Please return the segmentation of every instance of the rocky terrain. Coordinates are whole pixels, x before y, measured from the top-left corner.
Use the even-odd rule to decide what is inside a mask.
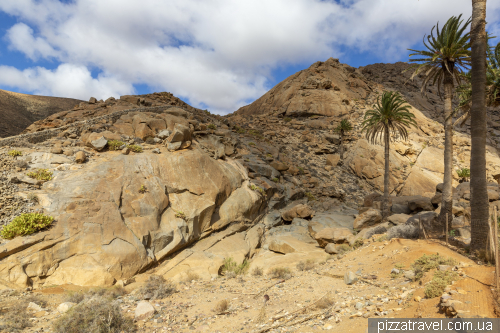
[[[23,130],[34,122],[45,118],[55,113],[70,109],[82,101],[77,99],[30,95],[0,90],[0,138],[16,135],[22,132]]]
[[[468,258],[466,250],[470,240],[470,186],[455,174],[452,241],[454,251],[442,243],[443,230],[438,221],[443,165],[443,129],[436,112],[409,88],[405,93],[419,126],[410,130],[409,141],[395,141],[391,147],[391,216],[383,222],[380,212],[384,164],[381,145],[368,143],[360,129],[363,116],[390,82],[398,89],[402,78],[386,83],[366,76],[396,76],[400,63],[393,72],[378,64],[355,69],[330,58],[288,78],[255,102],[224,118],[192,107],[167,92],[98,101],[94,98],[29,125],[21,135],[0,139],[0,224],[5,225],[24,212],[39,212],[55,218],[51,226],[32,235],[0,240],[0,288],[5,298],[0,308],[7,321],[9,304],[31,299],[33,331],[44,332],[72,305],[58,306],[67,299],[66,291],[85,291],[96,287],[121,289],[120,295],[113,295],[125,316],[134,316],[144,331],[198,330],[203,331],[307,331],[324,330],[364,332],[368,316],[495,316],[492,269]],[[456,259],[448,268],[457,274],[445,298],[423,296],[434,270],[418,280],[411,276],[412,263],[421,256],[438,252]],[[495,180],[500,174],[500,163],[495,140],[490,139],[487,158],[490,205],[500,207],[500,187]],[[454,168],[459,169],[470,165],[470,139],[465,128],[454,136]],[[159,276],[172,283],[179,292],[160,299],[139,291],[148,283],[150,276]],[[342,118],[349,118],[354,128],[345,139],[346,152],[343,161],[338,154],[340,138],[334,130]],[[231,303],[222,311],[209,312],[224,298]],[[261,311],[265,320],[255,322]],[[47,175],[37,179],[36,171]],[[284,327],[270,327],[273,321]]]

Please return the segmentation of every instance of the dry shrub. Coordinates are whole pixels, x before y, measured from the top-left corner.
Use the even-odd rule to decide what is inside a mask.
[[[24,298],[24,301],[28,303],[31,302],[32,302],[38,305],[43,308],[46,308],[48,304],[48,302],[42,298],[41,297],[41,296],[34,294],[32,294]]]
[[[275,267],[277,268],[273,268],[268,274],[273,278],[285,279],[286,280],[291,278],[292,277],[291,272],[289,268],[279,267]]]
[[[423,277],[424,273],[432,269],[436,269],[440,265],[455,265],[456,261],[451,258],[446,258],[439,255],[439,253],[428,255],[425,254],[421,257],[416,260],[412,265],[412,269],[414,270],[415,276],[415,281],[419,280]]]
[[[111,302],[107,298],[96,296],[75,306],[54,322],[53,328],[55,333],[82,333],[86,332],[101,333],[109,333],[136,332],[136,328],[132,318],[124,317],[119,306],[116,302]]]
[[[227,311],[229,307],[229,301],[226,299],[222,299],[224,300],[219,301],[213,310],[216,314],[222,313]]]
[[[85,299],[85,294],[82,292],[78,292],[71,291],[67,292],[64,298],[64,301],[67,302],[71,302],[77,304],[81,302]]]
[[[307,261],[300,261],[296,266],[296,268],[300,271],[307,271],[312,269],[315,267],[315,263],[314,260],[310,259],[305,260]]]
[[[325,309],[332,306],[335,303],[334,300],[330,294],[324,295],[321,299],[316,302],[315,307],[317,309]]]
[[[190,282],[194,280],[199,280],[201,279],[199,275],[198,274],[191,271],[188,271],[184,280],[186,282]]]
[[[263,274],[263,269],[260,267],[258,266],[254,268],[252,272],[252,275],[257,276],[262,276]]]
[[[9,307],[7,313],[5,313],[2,321],[0,324],[0,332],[19,332],[23,331],[26,327],[31,327],[32,325],[29,320],[30,317],[28,313],[26,308],[28,304],[25,302],[20,302],[13,306]]]
[[[151,275],[148,280],[145,286],[144,286],[139,290],[138,295],[142,298],[149,294],[150,299],[162,299],[167,297],[176,292],[176,288],[171,282],[164,279],[163,276]]]
[[[458,275],[455,271],[436,271],[433,277],[432,281],[427,284],[424,293],[427,298],[432,298],[437,297],[442,295],[446,286],[451,284],[453,280],[457,279]]]
[[[265,306],[263,306],[260,310],[258,315],[254,321],[257,323],[264,323],[266,320],[266,313]]]

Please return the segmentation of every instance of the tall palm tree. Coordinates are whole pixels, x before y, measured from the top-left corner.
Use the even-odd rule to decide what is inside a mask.
[[[373,105],[374,109],[369,110],[365,113],[362,131],[366,131],[366,138],[373,143],[383,139],[385,148],[385,161],[384,184],[384,198],[382,208],[383,219],[388,216],[389,190],[389,154],[391,135],[394,141],[394,136],[398,135],[404,140],[408,139],[407,127],[413,126],[417,126],[415,119],[415,115],[409,111],[410,105],[404,105],[406,102],[398,92],[384,92],[381,99],[377,99],[377,105]]]
[[[346,119],[342,119],[342,120],[339,124],[335,129],[335,131],[339,132],[340,136],[340,158],[342,162],[344,159],[344,147],[343,143],[345,134],[353,129],[352,124]]]
[[[487,242],[489,227],[489,203],[487,191],[486,164],[486,136],[487,130],[486,107],[486,72],[487,64],[486,60],[487,44],[487,37],[485,29],[486,7],[486,0],[472,0],[472,5],[471,44],[472,52],[471,83],[472,93],[471,97],[472,103],[470,112],[471,116],[471,163],[470,167],[471,207],[471,250],[481,250]]]
[[[445,133],[443,194],[442,198],[440,218],[444,226],[447,214],[449,226],[451,229],[452,213],[452,158],[453,154],[452,107],[452,99],[454,87],[454,82],[461,83],[461,75],[469,68],[471,60],[470,41],[470,33],[463,33],[472,20],[467,20],[463,26],[460,14],[458,17],[453,16],[446,23],[440,32],[438,23],[435,37],[433,33],[436,26],[432,28],[430,36],[427,36],[427,44],[424,37],[423,43],[427,49],[422,51],[410,49],[409,50],[416,52],[409,55],[410,57],[416,55],[421,57],[417,59],[410,59],[410,62],[418,62],[407,70],[416,68],[411,77],[412,79],[421,72],[425,72],[421,90],[423,95],[430,80],[433,84],[437,83],[439,96],[441,97],[441,85],[444,85],[444,125]]]

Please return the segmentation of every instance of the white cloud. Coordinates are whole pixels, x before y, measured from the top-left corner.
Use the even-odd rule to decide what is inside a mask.
[[[144,84],[188,98],[195,107],[205,103],[210,109],[225,113],[235,110],[247,100],[260,97],[268,88],[270,74],[273,69],[291,64],[310,63],[341,55],[340,49],[368,52],[385,61],[395,61],[407,56],[407,48],[419,42],[438,20],[443,24],[451,16],[463,13],[466,18],[471,14],[471,0],[343,0],[339,3],[333,1],[305,0],[77,0],[67,5],[56,0],[1,0],[0,9],[16,17],[22,22],[11,27],[6,36],[12,49],[22,52],[30,59],[55,59],[62,64],[54,71],[38,68],[15,72],[10,68],[1,67],[0,73],[10,73],[21,88],[53,95],[72,96],[87,99],[90,95],[99,96],[115,95],[132,92],[132,84]],[[497,22],[500,17],[500,3],[488,1],[488,22]],[[106,74],[92,80],[88,68],[98,68]],[[65,79],[67,72],[80,80]],[[498,25],[491,24],[498,31]]]

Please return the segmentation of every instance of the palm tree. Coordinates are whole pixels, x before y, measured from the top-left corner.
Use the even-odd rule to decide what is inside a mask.
[[[487,79],[486,74],[487,63],[486,59],[487,45],[487,37],[485,29],[486,7],[486,0],[472,0],[473,13],[472,11],[471,38],[472,55],[471,82],[472,93],[471,98],[472,103],[470,112],[471,116],[471,160],[470,171],[471,209],[471,250],[481,250],[487,242],[489,229],[489,201],[487,191],[486,164],[486,136],[487,130],[486,107],[486,83]]]
[[[385,149],[385,162],[384,185],[384,198],[382,208],[383,219],[388,216],[389,190],[389,153],[391,136],[399,135],[404,140],[408,139],[407,127],[413,126],[417,126],[415,119],[415,115],[409,111],[410,105],[404,105],[406,102],[399,93],[393,92],[384,92],[380,102],[380,97],[377,101],[377,105],[373,105],[374,109],[369,110],[365,113],[362,131],[366,131],[366,138],[373,143],[383,138]]]
[[[468,69],[471,61],[470,40],[470,33],[463,33],[472,20],[467,20],[463,26],[460,14],[458,17],[453,16],[446,23],[440,32],[438,23],[436,31],[436,38],[433,33],[435,26],[431,29],[431,35],[427,37],[427,44],[424,37],[423,43],[427,49],[423,51],[408,49],[415,52],[409,55],[410,57],[416,55],[422,57],[417,59],[410,59],[410,62],[419,62],[408,69],[416,68],[411,77],[412,79],[421,72],[425,72],[421,90],[423,95],[430,80],[434,84],[437,82],[439,96],[441,97],[441,85],[444,85],[444,124],[445,134],[443,191],[440,218],[444,225],[447,214],[451,229],[452,213],[452,158],[453,154],[452,109],[452,100],[454,85],[454,81],[460,84],[464,69]]]
[[[335,131],[339,132],[340,136],[340,158],[342,162],[344,158],[344,156],[343,158],[344,152],[344,148],[343,143],[345,134],[353,129],[352,124],[346,119],[342,119],[342,120],[339,125],[335,128]]]

